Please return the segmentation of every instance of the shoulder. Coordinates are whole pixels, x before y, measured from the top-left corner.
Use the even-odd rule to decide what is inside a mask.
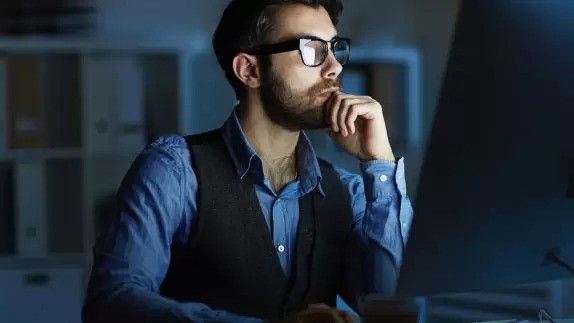
[[[154,141],[145,148],[148,149],[152,152],[160,153],[164,153],[172,156],[177,157],[183,154],[189,154],[189,149],[185,137],[175,134],[170,134],[161,136]]]
[[[136,172],[140,175],[156,175],[161,176],[161,174],[167,172],[179,175],[184,172],[189,164],[190,154],[185,138],[182,136],[174,134],[168,134],[160,137],[148,145],[141,151],[132,165],[131,172]]]

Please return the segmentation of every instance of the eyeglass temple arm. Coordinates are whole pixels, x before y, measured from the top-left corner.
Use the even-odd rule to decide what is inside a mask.
[[[265,45],[253,48],[254,49],[248,49],[243,52],[253,55],[266,55],[284,52],[299,49],[299,39],[276,44]]]

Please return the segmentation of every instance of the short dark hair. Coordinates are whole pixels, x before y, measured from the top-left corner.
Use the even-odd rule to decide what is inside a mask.
[[[218,61],[225,74],[227,79],[233,88],[238,99],[240,99],[244,96],[245,92],[244,84],[236,77],[233,71],[232,64],[234,57],[239,53],[249,48],[265,44],[268,39],[270,30],[274,25],[276,12],[280,5],[300,4],[315,8],[321,6],[326,9],[334,26],[338,24],[339,17],[343,10],[343,6],[340,0],[232,0],[225,10],[213,35],[213,48]]]

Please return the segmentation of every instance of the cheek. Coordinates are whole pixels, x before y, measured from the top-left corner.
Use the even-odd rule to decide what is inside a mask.
[[[281,67],[276,70],[284,81],[284,83],[291,92],[306,95],[311,88],[320,80],[319,69],[305,66],[302,62],[298,52],[290,55],[286,55],[281,59],[282,63],[275,66]]]

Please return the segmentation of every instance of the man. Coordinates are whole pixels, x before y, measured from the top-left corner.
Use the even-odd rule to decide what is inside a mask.
[[[403,159],[396,160],[390,145],[380,104],[371,98],[341,93],[338,77],[349,56],[350,40],[338,37],[335,27],[343,5],[337,0],[233,0],[224,13],[213,39],[215,53],[240,102],[221,129],[194,136],[164,136],[145,149],[130,168],[118,192],[118,208],[111,222],[94,247],[94,263],[83,316],[88,322],[200,322],[204,321],[247,322],[272,321],[343,322],[352,320],[346,312],[334,309],[337,294],[356,310],[365,295],[372,292],[392,294],[408,234],[412,213],[405,189]],[[304,129],[324,129],[349,153],[361,161],[361,175],[352,174],[317,158],[305,134]]]

